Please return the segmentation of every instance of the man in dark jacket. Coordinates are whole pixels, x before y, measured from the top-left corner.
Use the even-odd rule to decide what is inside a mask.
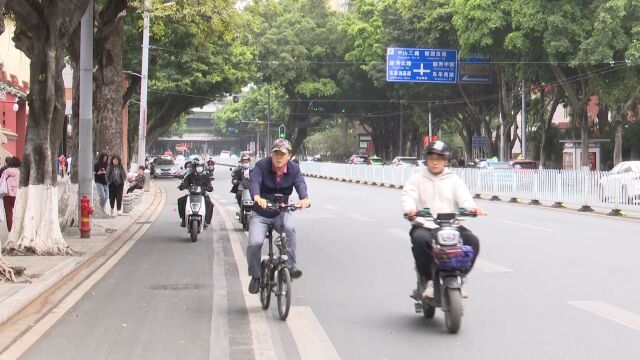
[[[272,149],[272,156],[261,160],[256,163],[251,174],[249,186],[251,196],[254,201],[253,213],[251,217],[249,235],[249,242],[247,250],[247,258],[249,269],[249,274],[252,278],[249,287],[249,292],[254,294],[259,292],[261,249],[269,226],[281,224],[278,211],[267,209],[267,202],[276,203],[275,194],[281,194],[285,196],[279,202],[288,203],[288,197],[292,194],[294,187],[299,196],[301,208],[307,208],[310,204],[307,192],[307,188],[304,177],[298,165],[290,160],[290,156],[292,149],[291,144],[286,139],[279,139],[274,142]],[[296,234],[291,212],[284,212],[282,222],[284,226],[284,231],[288,240],[287,251],[290,273],[292,278],[298,278],[303,274],[296,266],[296,259],[295,255],[297,243]]]
[[[239,165],[233,170],[232,177],[232,183],[233,185],[230,192],[236,194],[236,199],[239,207],[242,208],[242,190],[249,188],[249,178],[251,158],[248,154],[243,154],[240,159]]]

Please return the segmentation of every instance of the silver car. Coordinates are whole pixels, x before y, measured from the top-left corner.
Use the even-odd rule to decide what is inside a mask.
[[[178,169],[174,161],[170,159],[157,159],[154,166],[153,176],[154,178],[159,177],[176,177],[178,174]]]

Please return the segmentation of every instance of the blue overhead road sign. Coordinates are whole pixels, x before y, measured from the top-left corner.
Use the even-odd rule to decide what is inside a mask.
[[[450,83],[452,84],[457,82],[457,50],[445,49],[426,49],[404,48],[387,48],[387,81],[394,82],[417,82]]]

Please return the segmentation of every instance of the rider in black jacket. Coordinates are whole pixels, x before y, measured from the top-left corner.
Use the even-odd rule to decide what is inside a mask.
[[[202,186],[204,195],[206,211],[204,228],[207,228],[207,225],[211,223],[213,211],[213,204],[207,193],[213,191],[213,187],[207,174],[205,173],[203,164],[199,164],[195,159],[192,167],[194,167],[194,171],[188,174],[183,180],[179,187],[180,190],[188,189],[191,185]],[[185,213],[187,196],[184,196],[178,199],[178,208],[181,219],[180,227],[186,227]]]

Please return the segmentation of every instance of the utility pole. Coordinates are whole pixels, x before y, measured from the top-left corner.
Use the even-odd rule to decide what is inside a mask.
[[[527,155],[526,150],[526,128],[527,124],[526,111],[526,97],[525,82],[523,79],[522,84],[522,95],[521,118],[521,136],[522,158],[526,159]]]
[[[141,76],[140,104],[138,144],[138,165],[144,165],[146,150],[147,115],[147,91],[148,69],[149,32],[150,20],[149,8],[150,6],[150,0],[145,0],[144,4],[143,25],[142,65]]]
[[[93,166],[92,168],[93,152],[93,135],[92,112],[93,78],[93,24],[93,1],[90,1],[86,11],[82,18],[81,23],[80,54],[80,66],[79,133],[78,172],[78,219],[80,219],[80,209],[82,197],[86,195],[89,199],[93,198],[92,194]],[[64,134],[66,137],[66,128]]]

